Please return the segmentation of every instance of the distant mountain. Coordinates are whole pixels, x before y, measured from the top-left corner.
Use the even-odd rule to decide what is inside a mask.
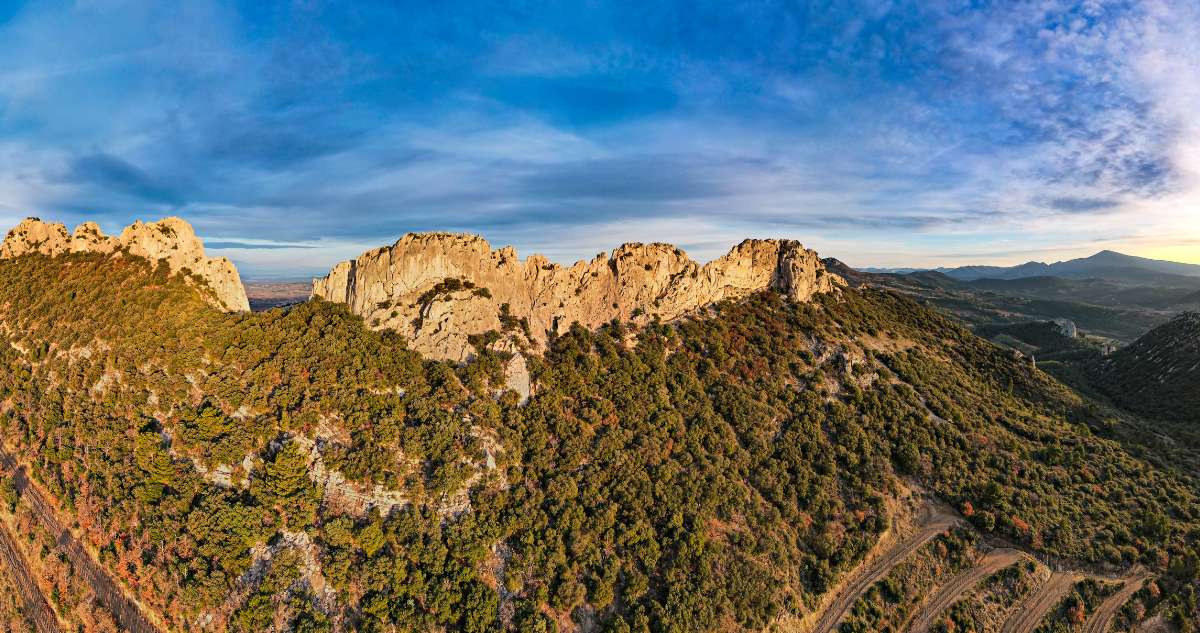
[[[826,258],[821,261],[828,271],[839,276],[855,286],[873,282],[878,285],[895,289],[910,288],[939,289],[948,289],[960,286],[961,282],[939,272],[929,270],[911,269],[886,269],[872,268],[856,269],[835,258]]]
[[[924,268],[900,267],[895,268],[877,267],[864,267],[856,270],[867,273],[884,274],[905,274],[915,272],[929,270]]]
[[[954,268],[939,268],[935,270],[958,280],[969,281],[980,279],[1015,279],[1035,277],[1094,278],[1108,279],[1130,283],[1152,283],[1168,285],[1189,285],[1193,278],[1200,278],[1200,265],[1165,261],[1127,255],[1112,251],[1105,250],[1089,257],[1053,263],[1030,262],[1010,267],[984,266],[966,266]]]
[[[1144,276],[1158,278],[1152,281],[1135,282],[1132,275],[1125,275],[1125,282],[1108,279],[1037,276],[1008,279],[985,278],[967,281],[954,278],[942,272],[929,270],[906,273],[856,270],[833,258],[822,260],[827,270],[845,279],[854,287],[873,286],[897,291],[929,303],[974,326],[1002,323],[1039,322],[1063,319],[1072,320],[1083,334],[1102,336],[1128,344],[1180,311],[1200,307],[1200,278],[1145,271]]]
[[[1152,330],[1127,347],[1121,349],[1105,360],[1098,372],[1098,384],[1115,402],[1140,414],[1163,419],[1191,423],[1200,423],[1200,312],[1187,312]]]
[[[1035,292],[1056,291],[1072,289],[1077,286],[1079,282],[1060,277],[1039,275],[1016,278],[1004,278],[988,277],[971,280],[967,283],[971,288],[1000,292]],[[949,277],[944,273],[936,273]]]

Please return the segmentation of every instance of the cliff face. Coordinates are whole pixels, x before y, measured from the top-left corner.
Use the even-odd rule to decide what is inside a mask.
[[[493,250],[483,238],[469,234],[409,234],[390,246],[368,251],[355,260],[339,263],[326,277],[314,280],[312,296],[347,304],[373,327],[395,329],[407,337],[413,348],[433,358],[463,360],[471,353],[467,336],[510,327],[523,319],[528,323],[529,343],[541,348],[550,332],[564,332],[574,321],[585,327],[595,328],[616,318],[635,323],[674,319],[719,300],[742,297],[772,287],[801,302],[844,285],[843,279],[828,272],[815,253],[790,240],[745,240],[723,257],[703,266],[691,260],[682,250],[667,244],[628,244],[565,268],[537,254],[521,261],[512,247]]]
[[[209,258],[205,256],[203,244],[196,236],[193,227],[181,218],[172,217],[148,224],[139,221],[125,228],[118,237],[104,235],[94,222],[80,224],[70,235],[63,224],[46,222],[28,217],[9,232],[0,247],[0,258],[14,257],[30,253],[38,253],[52,257],[67,253],[87,252],[118,255],[123,252],[155,261],[164,261],[173,273],[186,269],[205,280],[212,291],[211,302],[224,311],[249,311],[249,306],[239,274],[233,264],[226,258]]]

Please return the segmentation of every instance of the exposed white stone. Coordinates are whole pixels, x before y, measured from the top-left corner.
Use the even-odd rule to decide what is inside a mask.
[[[212,293],[208,300],[224,311],[249,311],[249,305],[238,271],[227,258],[206,258],[203,245],[190,224],[178,217],[170,217],[148,224],[139,221],[125,228],[119,237],[105,236],[94,222],[81,223],[71,235],[63,224],[45,222],[35,218],[27,218],[9,232],[0,247],[0,258],[9,258],[31,253],[54,256],[70,253],[96,253],[118,255],[123,252],[153,261],[164,261],[173,273],[189,271],[205,281]]]
[[[528,324],[528,343],[536,350],[545,345],[550,333],[566,331],[573,322],[592,329],[616,319],[637,324],[674,319],[721,300],[740,297],[769,288],[779,289],[795,301],[808,301],[814,294],[834,291],[846,282],[826,270],[816,253],[791,240],[745,240],[726,255],[703,266],[692,260],[681,250],[668,244],[628,244],[565,268],[537,254],[520,261],[511,246],[495,250],[482,237],[460,233],[407,234],[392,246],[371,250],[356,259],[336,265],[326,277],[314,280],[312,296],[347,304],[373,327],[394,329],[405,335],[413,348],[431,357],[461,361],[472,355],[468,336],[502,328],[506,309],[510,326],[523,321]],[[462,287],[431,291],[446,280],[460,280]]]

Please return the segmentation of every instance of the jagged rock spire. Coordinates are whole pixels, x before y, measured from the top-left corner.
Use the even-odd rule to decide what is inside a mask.
[[[538,348],[545,343],[549,332],[564,331],[574,322],[592,329],[614,319],[644,323],[656,318],[675,319],[714,302],[774,287],[798,302],[845,285],[841,278],[827,271],[816,254],[792,240],[745,240],[719,259],[701,266],[680,249],[666,243],[628,244],[565,268],[537,254],[520,261],[511,246],[495,250],[482,237],[458,233],[407,234],[393,245],[372,250],[353,260],[338,264],[326,277],[314,280],[312,296],[347,304],[373,327],[394,329],[405,335],[415,349],[435,358],[462,360],[470,354],[468,336],[504,328],[502,321],[528,323],[528,341]]]
[[[190,224],[178,217],[169,217],[153,223],[136,222],[123,230],[119,237],[105,236],[94,222],[81,223],[70,235],[63,224],[45,222],[37,218],[27,218],[9,232],[0,247],[0,258],[9,258],[31,253],[37,253],[53,257],[67,253],[90,252],[108,254],[123,252],[154,261],[165,261],[173,274],[186,269],[206,281],[213,294],[209,301],[224,311],[249,311],[249,305],[238,271],[227,258],[206,258],[203,245]]]

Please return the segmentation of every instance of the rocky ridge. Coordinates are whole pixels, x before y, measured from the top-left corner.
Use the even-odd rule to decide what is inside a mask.
[[[313,281],[312,297],[346,304],[376,329],[394,329],[406,336],[413,348],[432,358],[462,361],[473,353],[468,338],[494,330],[512,332],[537,351],[543,347],[551,333],[566,331],[574,322],[591,329],[616,319],[637,324],[675,319],[723,299],[739,298],[764,289],[775,288],[796,301],[809,301],[814,294],[832,292],[846,282],[828,271],[815,253],[793,240],[745,240],[721,258],[701,266],[680,249],[664,243],[632,243],[565,268],[538,254],[521,261],[512,246],[494,250],[481,236],[446,233],[407,234],[391,246],[378,248],[335,266],[327,276]]]
[[[36,218],[27,218],[9,232],[0,247],[0,259],[36,253],[53,257],[69,253],[98,253],[119,256],[124,253],[166,263],[173,274],[187,270],[204,280],[212,292],[209,301],[222,310],[232,312],[249,310],[248,300],[237,270],[227,258],[210,258],[205,256],[203,245],[190,224],[178,217],[169,217],[153,223],[136,222],[123,230],[119,236],[106,236],[94,222],[81,223],[71,234],[62,223],[49,223]]]

